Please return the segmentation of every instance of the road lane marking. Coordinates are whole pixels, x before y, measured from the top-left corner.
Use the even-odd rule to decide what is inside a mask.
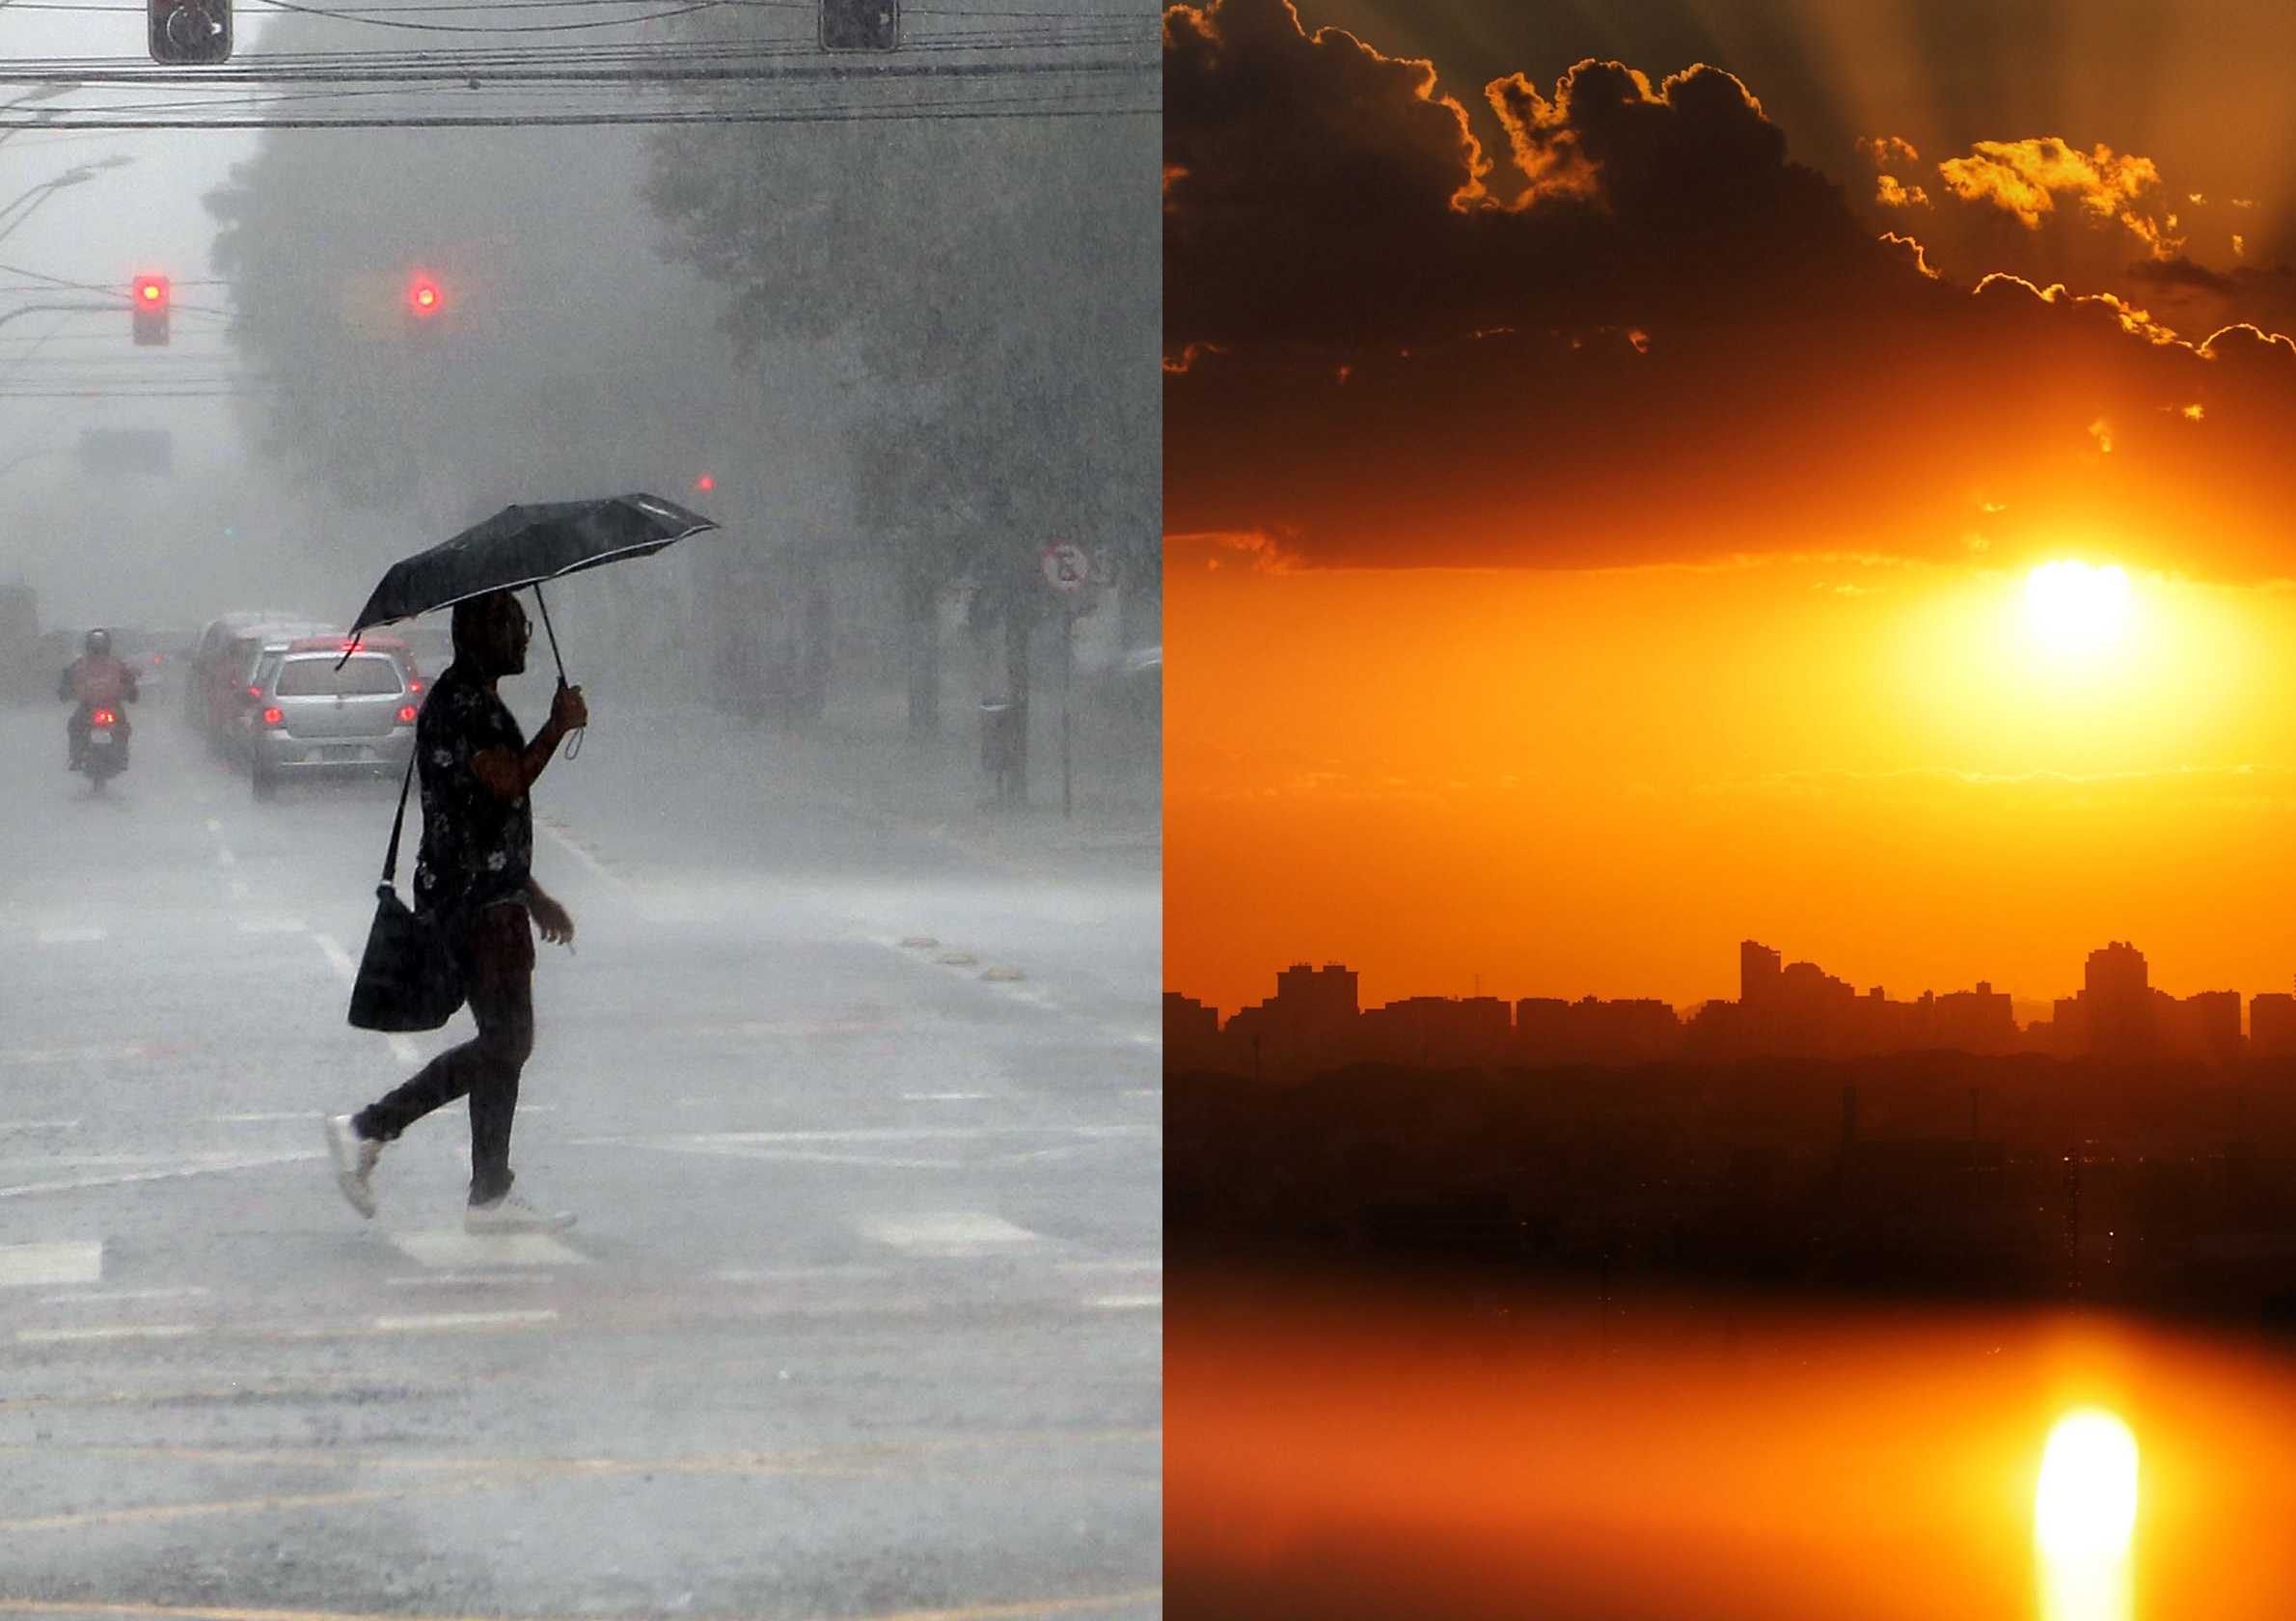
[[[440,1496],[483,1489],[507,1482],[493,1475],[392,1488],[75,1512],[0,1521],[0,1532],[10,1533],[68,1528],[96,1525],[149,1522],[227,1515],[250,1511],[289,1510],[384,1500],[410,1496]],[[0,1609],[18,1611],[204,1617],[211,1621],[320,1621],[334,1612],[280,1610],[255,1610],[193,1607],[177,1609],[137,1605],[93,1604],[0,1600]]]
[[[392,1241],[399,1250],[424,1266],[434,1268],[541,1267],[588,1264],[588,1257],[549,1234],[474,1234],[452,1229],[391,1234]]]
[[[431,1274],[396,1276],[384,1279],[386,1286],[408,1287],[468,1286],[533,1283],[536,1276],[533,1271],[489,1273],[474,1272],[467,1273],[446,1272]]]
[[[0,1612],[63,1616],[92,1615],[135,1618],[139,1621],[451,1621],[444,1616],[218,1606],[172,1606],[127,1602],[12,1599],[0,1594]],[[1162,1613],[1163,1589],[1160,1586],[1120,1593],[888,1612],[865,1616],[814,1617],[812,1621],[1026,1621],[1030,1618],[1134,1607]],[[260,1499],[222,1506],[232,1508],[295,1507],[363,1501],[412,1494],[400,1492],[373,1491],[291,1498]],[[0,1530],[88,1523],[94,1516],[73,1520],[0,1523]],[[133,1511],[146,1518],[179,1517],[177,1510]],[[214,1512],[205,1505],[196,1505],[178,1513]],[[460,1615],[451,1621],[490,1621],[484,1617]],[[474,1489],[456,1481],[442,1489]]]
[[[103,1304],[200,1297],[206,1297],[211,1292],[207,1287],[192,1285],[122,1290],[96,1290],[45,1296],[41,1298],[41,1305]]]
[[[1023,1248],[1042,1242],[1043,1236],[991,1214],[974,1212],[939,1213],[869,1216],[861,1218],[858,1224],[866,1236],[916,1255],[964,1255]]]
[[[108,939],[109,929],[102,925],[65,925],[40,929],[36,938],[40,944],[46,945],[100,943]]]
[[[375,1332],[442,1332],[538,1325],[560,1321],[560,1313],[554,1309],[539,1309],[480,1312],[441,1313],[376,1317],[371,1326]]]
[[[203,1332],[198,1325],[165,1324],[85,1329],[18,1330],[14,1337],[20,1344],[52,1344],[146,1339],[171,1339],[194,1336]]]
[[[0,1188],[0,1199],[99,1189],[324,1159],[321,1150],[282,1152],[257,1156],[243,1156],[224,1162],[160,1170],[62,1180]]]
[[[899,1275],[892,1266],[869,1264],[840,1264],[806,1267],[720,1269],[709,1275],[716,1280],[732,1284],[872,1279],[889,1279]]]
[[[304,932],[308,925],[300,920],[282,917],[241,916],[234,920],[239,933],[253,935],[279,935]]]
[[[141,1042],[90,1044],[45,1049],[19,1049],[0,1054],[0,1061],[27,1065],[113,1058],[136,1058],[159,1056],[163,1050],[156,1045]]]
[[[248,1160],[248,1151],[209,1150],[186,1153],[54,1153],[0,1159],[0,1169],[82,1170],[98,1168],[121,1168],[177,1166],[184,1168],[235,1168]]]
[[[627,889],[626,881],[604,865],[593,855],[546,818],[536,817],[536,821],[553,840],[595,875],[617,889]]]
[[[928,1157],[848,1151],[840,1152],[735,1143],[649,1144],[670,1151],[778,1164],[794,1164],[902,1169],[952,1170],[964,1168],[965,1160],[953,1157]]]
[[[1091,1308],[1114,1310],[1133,1309],[1162,1309],[1162,1298],[1160,1292],[1110,1295],[1093,1298],[1086,1303]]]
[[[16,1131],[76,1130],[82,1123],[77,1119],[65,1120],[44,1120],[0,1121],[0,1132]]]
[[[101,1281],[103,1244],[100,1240],[0,1245],[0,1286],[55,1286]]]
[[[1078,1136],[1089,1138],[1125,1138],[1161,1136],[1161,1127],[1139,1124],[1054,1126],[938,1126],[854,1128],[819,1130],[752,1131],[660,1136],[601,1136],[566,1140],[577,1146],[616,1145],[673,1147],[717,1144],[756,1144],[897,1141],[913,1140],[968,1140],[991,1137],[1028,1136]]]
[[[991,1097],[989,1093],[970,1091],[948,1091],[943,1092],[902,1093],[902,1101],[920,1102],[986,1101]]]

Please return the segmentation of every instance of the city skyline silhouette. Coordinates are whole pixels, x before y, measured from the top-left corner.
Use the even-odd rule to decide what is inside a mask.
[[[1337,963],[1297,963],[1277,973],[1275,994],[1228,1014],[1179,990],[1163,995],[1167,1070],[1203,1068],[1256,1075],[1301,1074],[1355,1061],[1476,1068],[1787,1058],[1850,1058],[1937,1049],[1982,1055],[2031,1053],[2056,1058],[2163,1058],[2224,1063],[2245,1058],[2296,1056],[2296,993],[2207,990],[2177,998],[2150,984],[2148,962],[2133,943],[2114,940],[2087,954],[2080,990],[2047,1002],[2048,1015],[2020,1021],[2015,998],[1982,979],[1973,988],[1895,1000],[1880,985],[1865,989],[1751,939],[1739,944],[1739,995],[1678,1007],[1656,999],[1413,995],[1368,1006],[1361,1003],[1357,971]]]

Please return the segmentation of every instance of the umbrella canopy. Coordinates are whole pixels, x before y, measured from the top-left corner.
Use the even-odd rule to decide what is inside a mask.
[[[640,493],[591,501],[510,507],[443,543],[393,564],[352,624],[351,634],[443,607],[488,591],[531,586],[618,560],[652,554],[693,534],[719,527],[711,520],[654,495]]]

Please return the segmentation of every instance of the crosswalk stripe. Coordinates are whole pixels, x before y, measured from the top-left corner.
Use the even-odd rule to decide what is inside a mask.
[[[426,1332],[536,1325],[559,1320],[560,1314],[554,1309],[543,1309],[425,1314],[377,1317],[371,1326],[378,1332]]]
[[[993,1214],[972,1212],[864,1216],[859,1223],[864,1234],[883,1243],[920,1255],[969,1254],[1021,1248],[1041,1242],[1041,1236]]]
[[[178,1338],[195,1336],[203,1331],[198,1326],[183,1324],[114,1326],[110,1328],[18,1330],[14,1336],[19,1344],[54,1344],[141,1339]]]
[[[539,1267],[588,1264],[588,1257],[553,1236],[539,1233],[475,1234],[450,1229],[393,1233],[392,1240],[396,1247],[424,1267],[442,1269],[481,1270],[491,1267]]]
[[[0,1286],[56,1286],[101,1281],[103,1246],[100,1240],[0,1245]]]

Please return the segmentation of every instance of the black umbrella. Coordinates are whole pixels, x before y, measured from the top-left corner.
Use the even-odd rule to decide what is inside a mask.
[[[590,501],[511,507],[437,546],[393,564],[350,627],[354,641],[362,630],[409,618],[493,591],[533,587],[561,681],[565,673],[540,589],[541,583],[615,561],[649,555],[692,535],[718,527],[713,521],[661,498],[642,493]]]

